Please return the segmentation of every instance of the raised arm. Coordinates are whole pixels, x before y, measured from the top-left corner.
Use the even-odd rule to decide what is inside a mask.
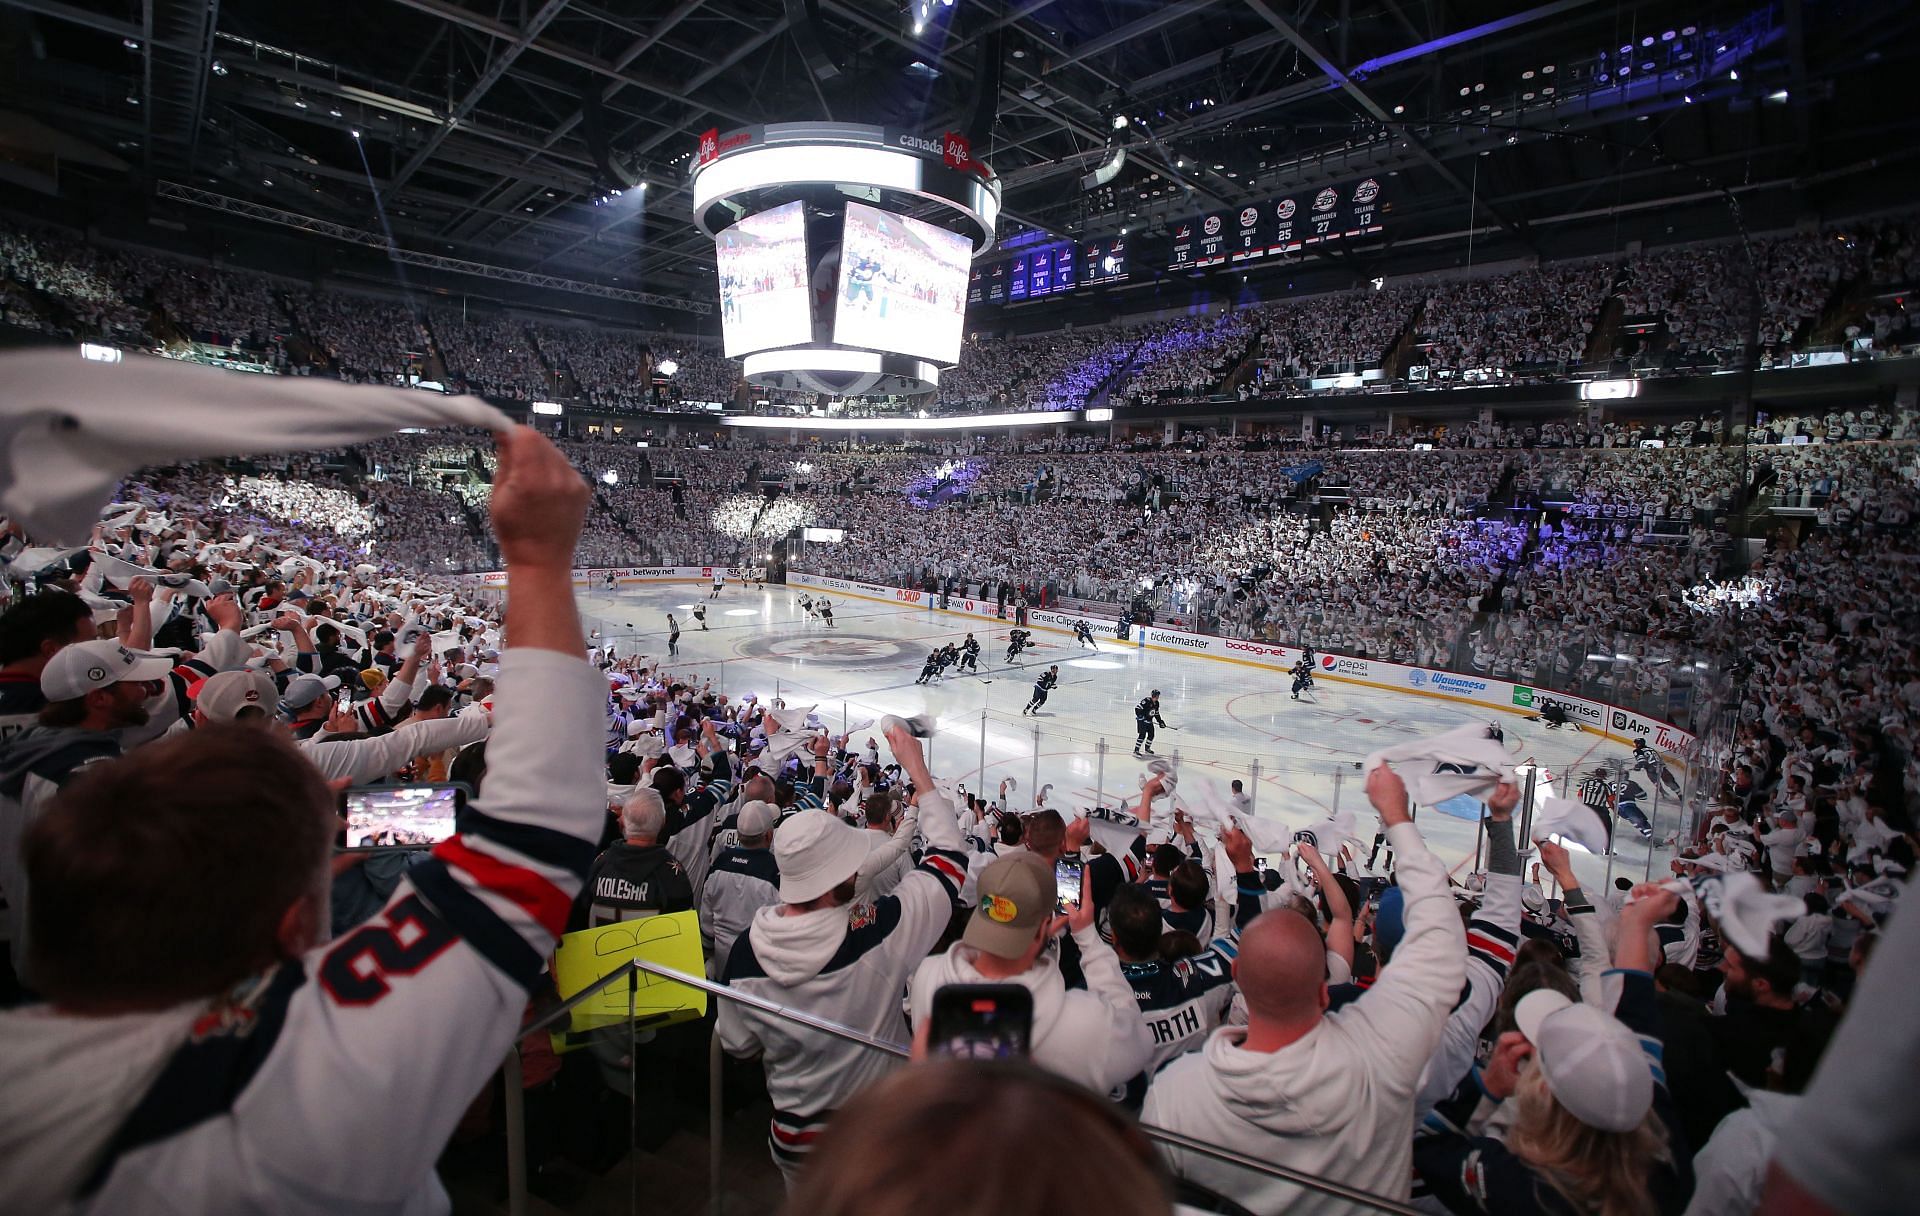
[[[1451,1008],[1459,997],[1465,973],[1465,935],[1448,889],[1445,868],[1429,851],[1410,817],[1405,785],[1389,766],[1379,765],[1367,775],[1366,791],[1384,826],[1396,860],[1396,876],[1404,898],[1404,935],[1374,984],[1341,1015],[1366,1038],[1370,1054],[1412,1087],[1431,1057]]]
[[[603,815],[597,675],[578,657],[583,648],[572,597],[570,563],[589,494],[584,482],[552,444],[531,430],[515,428],[501,437],[501,465],[492,500],[495,528],[513,580],[508,647],[502,658],[496,711],[502,732],[491,744],[484,787],[454,836],[409,869],[382,914],[305,958],[309,982],[292,992],[285,1034],[300,1049],[273,1053],[256,1081],[260,1092],[288,1095],[270,1119],[241,1120],[235,1158],[264,1163],[261,1177],[291,1179],[311,1206],[399,1208],[419,1184],[420,1164],[442,1149],[464,1106],[447,1098],[479,1091],[519,1032],[520,1018],[592,858]],[[377,1077],[384,1099],[373,1107],[340,1105],[316,1097],[345,1081]]]

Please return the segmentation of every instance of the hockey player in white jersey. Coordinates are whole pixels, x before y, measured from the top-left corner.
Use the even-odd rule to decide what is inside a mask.
[[[604,682],[588,665],[568,570],[590,492],[563,455],[535,431],[505,432],[491,515],[515,587],[495,703],[499,733],[489,746],[487,777],[457,833],[408,870],[381,913],[345,936],[327,943],[330,847],[336,824],[333,793],[291,740],[262,726],[210,724],[78,777],[27,838],[35,983],[49,1003],[0,1014],[0,1212],[440,1213],[451,1207],[432,1165],[470,1101],[499,1067],[585,873],[606,811],[600,759]]]

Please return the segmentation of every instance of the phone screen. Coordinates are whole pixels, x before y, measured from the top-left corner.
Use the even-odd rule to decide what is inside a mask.
[[[343,814],[346,820],[345,848],[354,849],[430,846],[455,835],[455,814],[464,801],[464,787],[457,784],[355,788],[343,794]]]
[[[1029,1053],[1033,1012],[1031,991],[1018,984],[969,984],[943,986],[934,995],[929,1028],[929,1048],[932,1055],[963,1059],[986,1060],[1020,1058]]]
[[[1055,863],[1056,895],[1056,911],[1063,914],[1077,908],[1081,902],[1083,866],[1082,862],[1063,858]]]

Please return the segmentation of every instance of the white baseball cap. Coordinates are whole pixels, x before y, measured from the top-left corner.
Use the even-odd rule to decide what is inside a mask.
[[[158,680],[166,675],[175,664],[172,656],[128,648],[115,641],[103,640],[70,644],[62,648],[45,664],[40,679],[40,690],[49,702],[71,701],[118,683]]]
[[[749,800],[742,805],[736,818],[736,829],[740,836],[761,837],[773,830],[779,818],[778,808],[772,803],[762,800]]]
[[[1560,992],[1541,988],[1524,996],[1514,1009],[1515,1025],[1534,1047],[1536,1061],[1556,1101],[1579,1121],[1598,1130],[1621,1133],[1637,1128],[1652,1107],[1654,1087],[1651,1065],[1634,1033],[1619,1020],[1590,1005],[1574,1002]]]

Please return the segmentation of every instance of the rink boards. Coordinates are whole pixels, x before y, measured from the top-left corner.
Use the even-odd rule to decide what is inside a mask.
[[[1645,740],[1671,764],[1682,765],[1694,746],[1695,736],[1671,724],[1611,704],[1526,685],[1433,669],[1319,652],[1315,678],[1476,705],[1531,716],[1550,704],[1564,708],[1571,722],[1617,743]],[[1252,640],[1231,639],[1156,626],[1135,629],[1132,643],[1141,648],[1203,657],[1287,674],[1302,656],[1301,648]],[[1004,623],[1010,619],[995,615],[996,602],[953,596],[942,610],[936,594],[850,579],[788,572],[789,588],[817,590],[895,605],[923,606],[932,611]],[[1084,621],[1102,637],[1112,641],[1114,620],[1031,608],[1027,615],[1031,627],[1070,634],[1076,621]]]

